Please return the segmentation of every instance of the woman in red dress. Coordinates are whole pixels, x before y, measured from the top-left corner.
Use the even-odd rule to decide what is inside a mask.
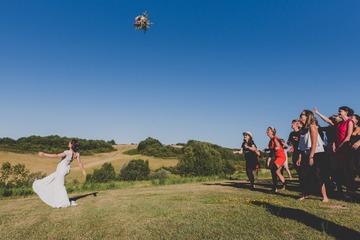
[[[269,152],[270,151],[271,155],[268,159],[267,161],[267,165],[269,168],[272,155],[275,158],[274,163],[271,167],[272,179],[273,183],[272,192],[273,193],[277,192],[277,178],[278,180],[278,177],[283,185],[282,189],[285,190],[286,186],[285,178],[284,177],[281,172],[282,167],[284,164],[286,160],[286,156],[283,148],[281,144],[280,143],[279,139],[276,135],[276,130],[275,128],[271,126],[267,128],[267,134],[270,139],[268,147]]]
[[[355,182],[353,174],[353,168],[350,144],[350,139],[355,128],[355,124],[351,118],[354,113],[352,109],[346,106],[343,106],[339,108],[338,114],[342,121],[336,125],[336,134],[335,141],[333,144],[333,150],[336,154],[339,165],[340,175],[341,176],[347,191],[345,195],[345,199],[351,199],[355,193],[356,188],[355,186]],[[341,182],[338,187],[341,191]]]

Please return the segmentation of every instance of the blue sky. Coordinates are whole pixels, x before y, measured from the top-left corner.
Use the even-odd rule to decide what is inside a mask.
[[[339,106],[350,105],[358,114],[360,110],[360,0],[331,1],[326,0],[310,1],[281,0],[275,1],[239,0],[156,0],[126,0],[122,1],[82,0],[27,1],[29,0],[0,1],[0,100],[1,118],[0,137],[16,138],[33,135],[55,135],[93,139],[114,140],[118,143],[136,143],[148,137],[159,139],[164,144],[184,143],[191,139],[209,142],[231,148],[239,147],[242,141],[242,131],[251,131],[259,148],[265,148],[267,144],[266,128],[271,125],[277,128],[279,137],[287,138],[291,130],[291,120],[298,117],[302,109],[311,109],[315,106],[326,115],[336,114]],[[153,24],[146,34],[134,30],[133,24],[134,18],[146,10]]]

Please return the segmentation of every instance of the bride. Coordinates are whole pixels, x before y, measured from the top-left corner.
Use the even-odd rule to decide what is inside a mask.
[[[54,208],[64,208],[75,205],[77,204],[73,201],[70,202],[66,190],[64,183],[65,177],[70,171],[70,164],[75,158],[85,178],[87,174],[80,159],[80,154],[77,152],[79,148],[79,143],[76,139],[72,139],[68,146],[70,149],[58,154],[50,154],[42,152],[39,152],[38,155],[41,156],[53,158],[61,158],[61,160],[57,167],[55,172],[44,178],[40,180],[35,180],[33,184],[33,190],[37,193],[41,200],[50,206]]]

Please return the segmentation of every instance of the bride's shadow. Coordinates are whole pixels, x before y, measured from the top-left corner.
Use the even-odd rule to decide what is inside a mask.
[[[71,197],[68,199],[71,201],[77,201],[79,199],[87,197],[92,195],[92,196],[96,197],[98,193],[99,192],[94,192],[90,193],[82,195]]]

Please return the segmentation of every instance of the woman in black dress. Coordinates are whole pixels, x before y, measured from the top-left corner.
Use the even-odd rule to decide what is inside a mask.
[[[253,140],[251,132],[247,132],[249,131],[243,133],[244,139],[240,150],[238,151],[233,151],[234,154],[240,154],[244,153],[245,158],[246,162],[246,173],[250,182],[250,190],[252,190],[255,188],[254,181],[254,176],[253,171],[257,169],[259,167],[258,164],[259,164],[258,159],[257,148]]]

